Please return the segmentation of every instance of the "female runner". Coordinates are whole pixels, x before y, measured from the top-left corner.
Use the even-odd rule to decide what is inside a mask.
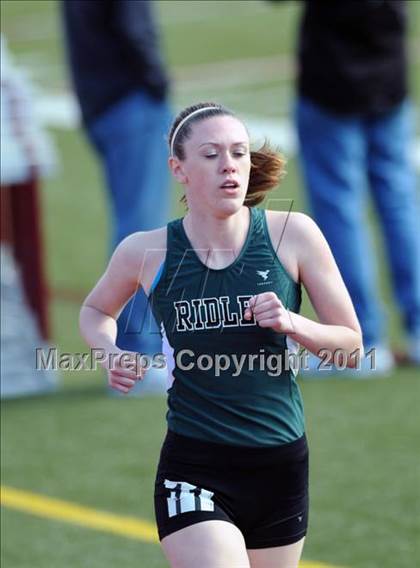
[[[110,386],[126,394],[145,371],[134,367],[135,354],[124,355],[116,345],[116,318],[140,284],[145,289],[161,331],[169,374],[167,434],[162,448],[155,486],[155,511],[162,548],[172,568],[297,568],[307,528],[308,512],[308,454],[301,397],[296,381],[296,353],[299,345],[314,353],[337,354],[343,365],[353,366],[362,349],[362,338],[355,312],[327,243],[313,221],[304,214],[256,209],[283,175],[283,158],[265,146],[258,152],[250,152],[249,137],[244,124],[230,111],[215,103],[201,103],[185,109],[177,116],[169,135],[170,154],[169,166],[177,181],[185,187],[186,215],[157,230],[130,235],[117,248],[107,269],[82,306],[80,319],[81,331],[88,344],[115,356],[106,361]],[[314,321],[298,314],[303,284],[320,321]]]

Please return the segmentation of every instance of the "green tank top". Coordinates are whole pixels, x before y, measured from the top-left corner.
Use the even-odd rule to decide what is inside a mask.
[[[298,345],[284,334],[258,326],[255,320],[244,320],[244,311],[251,296],[273,290],[286,307],[295,312],[299,311],[301,300],[301,286],[293,281],[279,260],[270,239],[264,210],[250,207],[250,225],[245,243],[239,255],[232,264],[222,269],[209,269],[197,256],[184,230],[181,218],[168,224],[166,258],[150,292],[151,308],[161,331],[168,369],[168,428],[176,433],[209,441],[242,446],[272,446],[292,442],[304,434],[303,406],[299,387],[296,383],[292,352],[297,352]]]

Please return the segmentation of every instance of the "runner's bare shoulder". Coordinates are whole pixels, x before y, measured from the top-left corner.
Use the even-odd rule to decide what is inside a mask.
[[[303,247],[308,246],[308,239],[312,239],[316,226],[314,222],[308,215],[298,212],[266,210],[266,216],[270,239],[279,259],[295,282],[299,281],[299,258]]]
[[[166,226],[154,230],[134,233],[125,238],[119,245],[114,254],[118,257],[116,261],[126,272],[128,277],[140,283],[146,292],[150,287],[154,277],[160,265],[164,261],[166,254],[166,249],[167,229]]]

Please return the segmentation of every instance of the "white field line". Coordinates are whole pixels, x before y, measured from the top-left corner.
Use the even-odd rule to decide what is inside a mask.
[[[51,126],[58,128],[69,129],[77,128],[80,123],[80,115],[77,103],[73,95],[69,93],[63,94],[44,94],[35,101],[36,115],[44,125]],[[259,144],[263,142],[265,138],[278,147],[289,156],[295,153],[296,149],[296,138],[293,126],[290,120],[285,117],[271,119],[253,115],[244,115],[243,117],[250,132],[251,138],[255,144]]]
[[[290,56],[282,55],[266,57],[237,59],[175,68],[173,72],[173,89],[176,99],[196,99],[199,91],[202,99],[204,93],[208,93],[210,98],[223,99],[235,103],[239,108],[243,108],[245,102],[250,101],[250,88],[267,83],[267,89],[260,89],[263,101],[274,101],[269,105],[263,105],[270,112],[277,111],[285,115],[272,118],[245,114],[244,119],[247,123],[252,138],[259,140],[266,138],[290,157],[298,150],[293,122],[287,117],[285,101],[288,94],[286,85],[279,83],[284,81],[290,84],[294,74],[293,61]],[[43,123],[49,126],[67,129],[76,128],[80,123],[80,114],[77,102],[71,91],[65,90],[57,92],[40,92],[35,101],[36,114]],[[420,138],[417,138],[411,151],[412,159],[420,171]],[[28,72],[36,81],[37,69],[45,76],[47,69],[42,64],[29,66]],[[49,66],[48,72],[52,73],[58,66]],[[278,88],[278,105],[274,102]],[[36,54],[31,54],[31,59],[36,61]],[[258,92],[254,98],[258,102]],[[272,86],[277,82],[278,86]]]
[[[249,129],[252,141],[257,144],[267,138],[271,143],[279,148],[289,157],[293,156],[297,150],[297,138],[293,122],[286,116],[273,118],[244,114],[243,118]],[[74,96],[70,93],[52,94],[43,93],[35,102],[36,114],[43,124],[57,128],[70,129],[77,128],[80,122],[80,115],[78,106]],[[410,154],[416,168],[420,173],[420,137],[416,137],[411,148]]]

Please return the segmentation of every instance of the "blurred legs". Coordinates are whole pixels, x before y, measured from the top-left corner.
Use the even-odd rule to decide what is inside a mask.
[[[169,204],[168,170],[166,166],[167,154],[165,139],[170,120],[170,115],[167,103],[154,100],[146,92],[140,91],[117,103],[89,127],[89,134],[104,163],[110,200],[111,226],[112,233],[111,250],[126,236],[136,231],[146,231],[165,225],[168,220]],[[147,300],[143,291],[139,291],[126,306],[119,318],[117,344],[121,348],[135,351],[152,353],[160,350],[160,338],[150,311],[146,316]]]

